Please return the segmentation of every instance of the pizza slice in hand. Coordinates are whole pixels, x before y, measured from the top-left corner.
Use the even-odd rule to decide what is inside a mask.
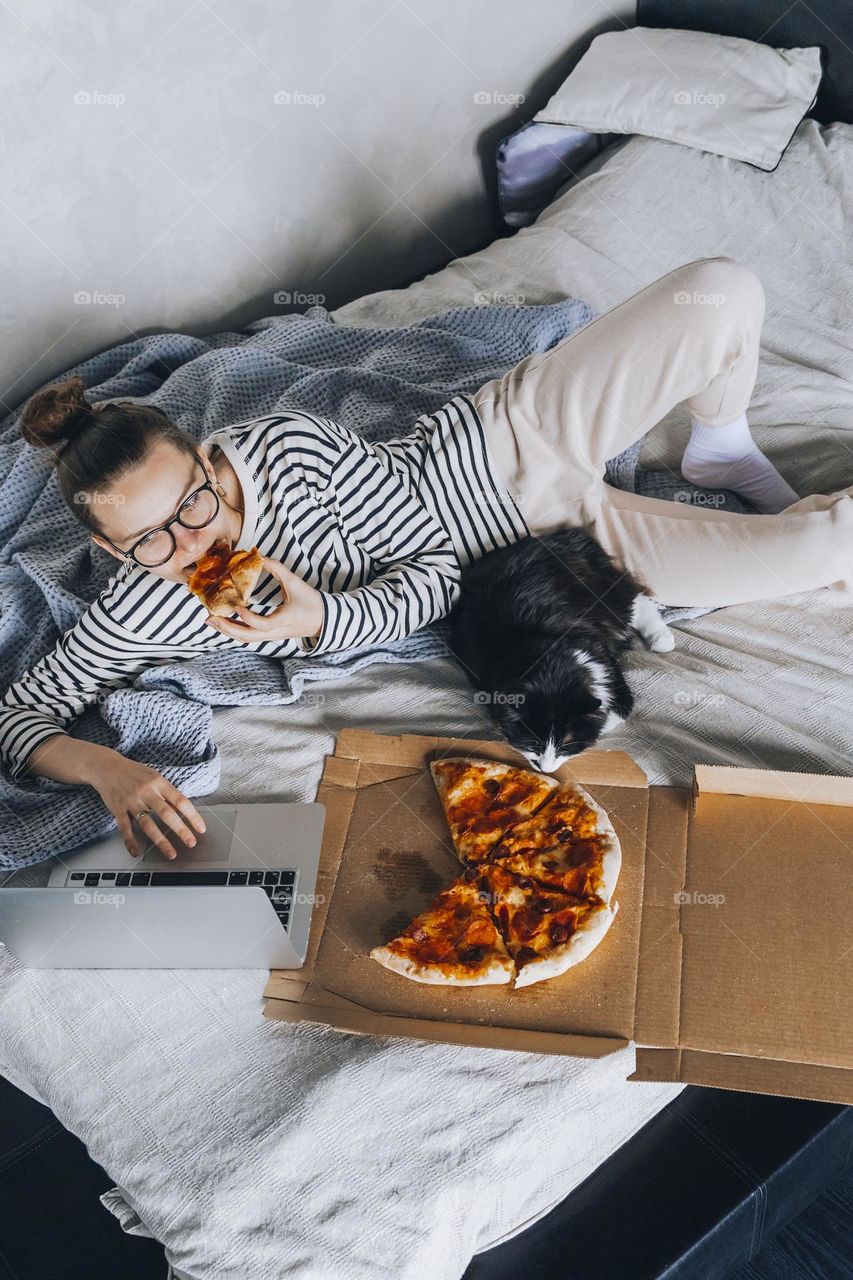
[[[233,613],[238,606],[247,604],[263,568],[261,553],[256,546],[247,551],[241,550],[232,550],[226,541],[218,539],[201,558],[187,578],[187,588],[202,601],[211,615],[226,617]]]
[[[599,897],[609,906],[621,870],[621,849],[617,835],[606,813],[581,786],[571,783],[561,785],[533,817],[510,828],[492,850],[491,860],[519,875],[540,881],[552,888],[583,897]]]
[[[460,878],[437,896],[430,908],[415,918],[401,935],[371,951],[371,957],[384,967],[421,983],[463,986],[510,983],[515,966],[476,885]]]
[[[611,925],[617,909],[596,898],[585,898],[555,890],[509,871],[499,863],[469,869],[465,874],[477,888],[481,898],[488,898],[493,916],[519,971],[514,984],[517,988],[555,977],[586,958],[602,939]]]
[[[477,864],[485,861],[506,830],[534,813],[558,786],[557,781],[549,776],[499,762],[453,757],[431,762],[430,766],[457,854],[465,864]]]

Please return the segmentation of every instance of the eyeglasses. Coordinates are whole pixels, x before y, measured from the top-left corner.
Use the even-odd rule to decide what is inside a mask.
[[[144,567],[156,567],[168,561],[176,551],[176,542],[171,527],[176,522],[187,528],[203,528],[214,520],[220,509],[220,500],[214,488],[214,482],[208,479],[205,483],[194,490],[183,500],[174,516],[163,525],[147,532],[127,550],[118,547],[105,535],[101,535],[117,552]],[[196,457],[196,465],[202,465]]]

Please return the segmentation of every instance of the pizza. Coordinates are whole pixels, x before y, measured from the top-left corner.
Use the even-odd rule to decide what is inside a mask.
[[[458,855],[467,868],[400,936],[370,952],[373,959],[396,972],[417,981],[457,986],[514,982],[516,989],[560,975],[587,957],[605,936],[619,908],[613,897],[622,865],[619,839],[605,810],[577,783],[560,784],[545,775],[492,761],[451,758],[431,763],[431,769]]]
[[[249,550],[232,550],[226,541],[218,539],[201,558],[187,578],[188,589],[202,601],[211,615],[225,617],[234,612],[239,605],[246,605],[262,571],[262,557],[257,547],[253,547]]]
[[[493,917],[515,962],[517,972],[515,987],[520,988],[561,974],[585,958],[602,939],[613,921],[617,908],[608,906],[597,896],[582,896],[555,889],[507,870],[500,862],[472,869],[481,900],[489,900]]]
[[[604,810],[576,783],[561,785],[531,819],[513,826],[492,850],[491,858],[508,870],[567,892],[587,897],[599,897],[609,905],[621,868],[621,848],[611,822]]]
[[[483,862],[510,826],[535,812],[558,786],[557,780],[543,774],[494,761],[453,757],[431,762],[431,773],[440,797],[457,854],[465,864]]]
[[[462,986],[509,983],[516,967],[493,921],[487,905],[475,886],[462,877],[441,892],[427,910],[412,921],[401,935],[371,951],[371,957],[386,968],[418,982]]]

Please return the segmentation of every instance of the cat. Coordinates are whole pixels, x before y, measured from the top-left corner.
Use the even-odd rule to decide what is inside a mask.
[[[640,581],[617,566],[596,541],[580,528],[568,528],[540,537],[528,537],[477,559],[462,570],[460,598],[450,616],[451,648],[506,739],[540,771],[552,773],[569,758],[594,745],[601,734],[614,727],[632,712],[634,701],[619,662],[637,632],[649,648],[659,653],[673,650],[676,641]]]

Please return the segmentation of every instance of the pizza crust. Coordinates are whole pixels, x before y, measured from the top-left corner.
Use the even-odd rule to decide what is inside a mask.
[[[427,984],[461,986],[507,984],[512,981],[515,967],[511,957],[496,955],[488,966],[475,974],[462,976],[456,971],[441,965],[424,966],[406,956],[400,955],[387,946],[379,946],[370,951],[371,958],[390,970],[415,981]]]

